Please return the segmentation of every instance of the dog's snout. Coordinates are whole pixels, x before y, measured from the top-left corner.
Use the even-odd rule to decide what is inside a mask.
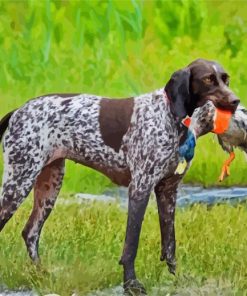
[[[236,112],[235,111],[237,108],[240,102],[239,98],[232,92],[228,92],[223,98],[224,102],[225,100],[226,105],[225,105],[227,110],[228,109],[232,111],[232,112]]]
[[[240,100],[238,99],[233,99],[235,100],[231,101],[231,105],[235,107],[237,107],[240,102]]]
[[[229,108],[232,109],[232,112],[235,112],[240,102],[240,100],[234,95],[229,98],[229,103],[231,107]]]

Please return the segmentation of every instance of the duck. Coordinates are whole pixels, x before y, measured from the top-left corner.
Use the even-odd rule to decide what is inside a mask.
[[[239,148],[247,154],[247,110],[244,106],[240,105],[236,109],[235,113],[217,108],[205,116],[209,117],[207,121],[213,120],[213,125],[211,132],[217,135],[218,141],[223,150],[229,154],[229,157],[224,161],[219,178],[219,182],[222,182],[226,177],[230,176],[230,166],[235,158],[235,148]],[[174,174],[184,174],[188,165],[193,158],[196,144],[196,139],[202,134],[210,131],[204,131],[203,126],[200,126],[200,118],[203,114],[203,111],[197,111],[201,108],[198,108],[193,115],[192,118],[186,118],[182,123],[187,129],[187,135],[184,142],[180,145],[179,150],[179,163],[177,168]],[[192,120],[194,116],[194,124],[192,124]],[[200,131],[196,133],[198,127]],[[213,112],[214,114],[213,119],[212,116]]]
[[[229,157],[224,161],[219,178],[219,182],[222,182],[226,177],[230,176],[230,166],[235,158],[235,153],[234,151],[236,147],[247,153],[247,110],[243,105],[239,105],[234,113],[231,118],[228,129],[222,133],[217,135],[218,141],[223,150],[229,154]]]

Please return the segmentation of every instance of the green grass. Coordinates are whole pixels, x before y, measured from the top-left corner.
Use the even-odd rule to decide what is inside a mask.
[[[30,262],[20,234],[31,208],[30,201],[27,201],[8,224],[1,234],[0,239],[0,272],[1,282],[6,284],[11,289],[22,287],[35,289],[42,295],[53,292],[62,295],[71,295],[75,292],[82,296],[91,291],[121,284],[122,278],[122,267],[117,264],[122,251],[125,232],[126,212],[122,210],[116,205],[107,205],[100,203],[78,205],[74,204],[67,206],[58,204],[45,225],[41,238],[40,251],[42,262],[42,267],[36,269]],[[247,266],[247,241],[246,230],[247,222],[246,205],[241,205],[234,207],[227,205],[215,206],[208,210],[206,206],[196,206],[183,210],[178,208],[176,217],[177,253],[177,275],[174,277],[168,273],[166,265],[159,261],[160,251],[160,239],[157,210],[153,203],[148,208],[143,226],[136,264],[137,273],[139,278],[145,285],[150,293],[155,287],[164,292],[155,295],[165,295],[164,290],[171,295],[176,292],[183,291],[197,289],[198,291],[212,282],[216,288],[222,289],[226,287],[229,295],[244,295],[247,288],[246,272]]]
[[[0,1],[0,117],[9,111],[20,106],[30,98],[44,94],[58,92],[76,92],[91,93],[114,97],[122,97],[135,95],[151,91],[164,85],[174,71],[184,66],[199,57],[216,60],[223,64],[231,76],[231,87],[247,106],[247,62],[246,58],[247,52],[247,2],[243,1],[226,3],[222,1],[171,0],[163,1],[53,1],[49,0],[43,1]],[[204,185],[217,185],[217,174],[224,155],[211,140],[202,139],[203,144],[198,145],[197,156],[185,181],[194,183],[199,182]],[[63,190],[67,192],[72,191],[102,192],[110,183],[105,177],[88,169],[69,163],[67,167],[66,181]],[[233,170],[234,174],[224,185],[231,185],[235,184],[246,185],[246,171],[243,159],[240,155]],[[0,175],[3,169],[2,159],[0,159]]]

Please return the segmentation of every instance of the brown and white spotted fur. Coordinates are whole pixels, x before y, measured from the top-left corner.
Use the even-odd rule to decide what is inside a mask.
[[[128,217],[125,244],[120,262],[124,268],[124,279],[126,292],[134,286],[140,286],[136,279],[134,265],[142,222],[151,191],[155,189],[160,221],[162,250],[161,259],[166,261],[171,272],[175,273],[175,246],[174,217],[177,186],[183,176],[174,174],[179,160],[178,147],[186,138],[187,129],[181,123],[181,118],[192,113],[197,106],[209,99],[216,104],[231,109],[236,108],[238,101],[225,84],[217,87],[213,97],[212,88],[204,89],[201,97],[197,85],[201,82],[195,73],[208,72],[219,74],[222,69],[212,62],[201,60],[173,74],[166,87],[166,95],[163,89],[133,98],[119,100],[109,99],[87,94],[61,95],[57,94],[42,96],[29,101],[22,107],[6,116],[0,123],[0,136],[3,136],[4,170],[2,186],[0,212],[0,228],[1,230],[34,187],[34,206],[30,217],[23,231],[23,235],[30,257],[35,261],[39,261],[38,247],[41,230],[54,205],[63,180],[65,159],[69,159],[95,169],[105,174],[115,183],[129,188],[129,196]],[[196,112],[192,126],[198,136],[212,130],[214,109],[212,104],[207,103]],[[192,81],[195,91],[189,86]],[[142,293],[145,294],[145,289],[141,286]],[[221,87],[224,94],[218,92]]]

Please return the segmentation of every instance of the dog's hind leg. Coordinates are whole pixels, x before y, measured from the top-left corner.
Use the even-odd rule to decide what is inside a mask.
[[[35,162],[33,158],[24,150],[18,150],[13,155],[5,152],[4,157],[4,172],[3,176],[2,189],[0,197],[0,232],[4,227],[5,225],[13,215],[20,205],[28,195],[32,188],[37,175],[42,168],[42,161],[39,160]]]
[[[61,187],[64,174],[64,169],[65,159],[57,159],[43,168],[36,180],[34,187],[34,204],[33,209],[28,221],[23,230],[22,235],[24,239],[29,255],[34,262],[39,262],[39,258],[38,249],[40,234],[43,226],[45,222],[52,210]]]

